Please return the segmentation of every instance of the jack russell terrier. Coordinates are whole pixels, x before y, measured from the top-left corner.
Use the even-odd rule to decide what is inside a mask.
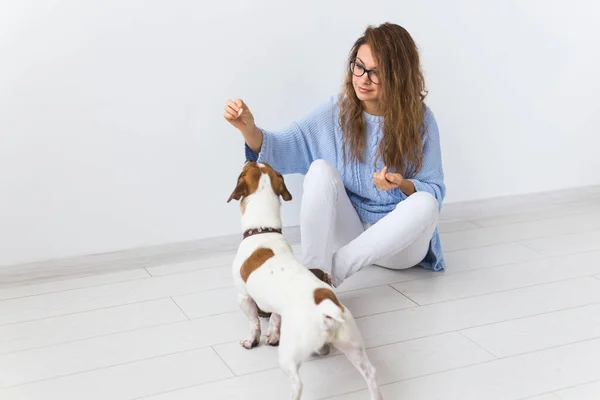
[[[227,202],[233,199],[240,201],[242,227],[244,234],[232,266],[240,307],[248,317],[250,324],[250,337],[240,343],[248,350],[260,343],[261,329],[259,315],[270,315],[266,344],[278,346],[279,364],[290,380],[293,400],[300,400],[302,391],[302,384],[299,374],[300,365],[314,353],[321,355],[327,354],[331,345],[343,352],[365,379],[372,400],[382,400],[381,394],[375,377],[375,369],[368,358],[362,337],[351,313],[337,298],[331,288],[327,274],[319,270],[309,270],[296,259],[291,247],[282,233],[281,200],[290,201],[292,197],[285,185],[282,175],[265,163],[247,162],[238,178],[236,186]]]

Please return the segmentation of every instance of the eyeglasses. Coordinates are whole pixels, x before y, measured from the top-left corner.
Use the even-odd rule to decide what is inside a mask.
[[[351,61],[349,66],[352,74],[358,77],[363,76],[366,72],[370,81],[375,84],[380,84],[380,78],[377,71],[367,69],[363,66],[359,64],[355,61]]]

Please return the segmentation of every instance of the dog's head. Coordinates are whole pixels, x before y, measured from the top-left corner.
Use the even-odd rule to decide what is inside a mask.
[[[259,163],[251,161],[246,163],[242,169],[242,171],[238,177],[236,186],[227,201],[229,203],[232,199],[241,200],[257,192],[257,190],[270,190],[277,196],[281,196],[285,202],[292,200],[292,196],[286,187],[283,176],[272,168],[269,164],[263,162]],[[267,176],[269,184],[265,185],[261,188],[260,183],[263,176]]]

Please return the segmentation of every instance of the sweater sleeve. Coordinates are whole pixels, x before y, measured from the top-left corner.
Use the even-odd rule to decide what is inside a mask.
[[[246,159],[251,161],[266,162],[282,174],[291,174],[295,173],[306,174],[312,162],[317,159],[327,158],[335,149],[334,116],[334,99],[333,96],[330,100],[318,106],[302,118],[295,121],[282,130],[274,131],[259,128],[263,134],[263,140],[259,154],[251,150],[246,143],[245,147]]]
[[[446,193],[442,163],[439,132],[437,123],[431,110],[427,106],[424,119],[425,127],[425,134],[423,146],[423,155],[422,168],[412,179],[407,179],[414,184],[416,191],[425,191],[430,193],[435,197],[438,202],[440,210]]]

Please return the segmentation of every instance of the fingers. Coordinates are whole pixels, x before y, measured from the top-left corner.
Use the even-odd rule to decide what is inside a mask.
[[[233,101],[232,100],[228,100],[226,103],[225,108],[227,110],[235,114],[236,114],[239,112],[240,108],[240,106]]]
[[[224,108],[225,112],[224,113],[224,117],[229,121],[235,120],[241,116],[244,110],[242,109],[243,103],[240,99],[235,100],[237,101],[228,100]]]
[[[388,173],[385,175],[385,179],[390,182],[395,183],[397,183],[397,180],[395,175],[390,173]]]
[[[386,180],[395,184],[398,185],[402,182],[403,178],[400,174],[394,173],[388,173],[384,176]]]
[[[379,186],[379,185],[381,181],[380,175],[379,172],[375,172],[373,175],[373,179],[375,184]]]
[[[389,167],[384,166],[382,170],[373,174],[374,184],[381,190],[390,190],[398,187],[402,180],[402,176],[396,173],[391,173],[387,172]]]
[[[226,111],[223,115],[225,116],[223,117],[229,121],[231,121],[237,118],[237,115]]]
[[[244,102],[241,99],[237,98],[234,103],[237,107],[237,115],[240,116],[241,116],[245,108],[246,110],[247,108],[247,107]]]
[[[239,112],[238,111],[241,106],[242,105],[238,103],[236,99],[236,101],[234,101],[230,99],[226,101],[226,106],[231,107],[235,112]]]
[[[388,190],[392,189],[396,186],[395,185],[391,183],[384,178],[381,177],[379,172],[374,173],[374,183],[378,189],[383,190]]]
[[[235,100],[227,100],[225,107],[224,117],[229,120],[237,119],[238,118],[247,111],[250,112],[244,102],[240,98]]]
[[[387,168],[385,167],[380,171],[378,171],[374,172],[373,177],[374,175],[374,180],[377,184],[382,185],[385,183],[385,172]]]
[[[380,184],[376,184],[376,186],[378,189],[387,191],[395,188],[396,187],[395,185],[391,185],[388,183],[384,183]]]
[[[239,116],[237,111],[226,105],[224,115],[226,119],[232,120],[238,118]]]

